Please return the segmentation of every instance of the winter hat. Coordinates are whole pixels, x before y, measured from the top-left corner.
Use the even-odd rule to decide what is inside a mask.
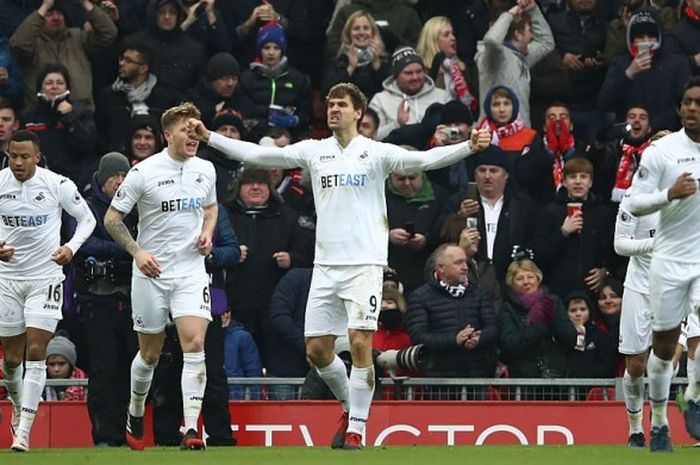
[[[215,113],[210,124],[210,129],[215,131],[224,125],[231,125],[236,127],[241,135],[241,136],[245,135],[246,130],[243,122],[238,113],[234,110],[230,108],[225,108]]]
[[[239,77],[240,73],[240,67],[235,57],[229,53],[223,52],[219,52],[210,58],[207,64],[205,74],[205,78],[209,83],[221,77],[234,75]]]
[[[473,122],[473,117],[469,108],[459,101],[454,100],[445,104],[442,109],[440,123],[446,125],[458,123],[464,123],[471,126]]]
[[[249,167],[244,169],[239,178],[241,185],[246,183],[255,182],[270,184],[272,183],[272,177],[270,171],[266,169],[254,167]]]
[[[628,48],[631,51],[634,39],[642,35],[650,35],[656,37],[658,43],[652,48],[656,49],[660,46],[662,37],[659,18],[656,12],[647,8],[642,8],[630,18],[627,29],[627,42]]]
[[[274,21],[270,21],[259,28],[257,35],[256,48],[258,55],[260,55],[261,50],[266,43],[273,42],[282,50],[282,55],[286,55],[287,47],[287,41],[283,27]]]
[[[566,308],[572,300],[576,299],[580,300],[584,300],[588,306],[589,312],[592,312],[594,308],[593,303],[591,297],[589,293],[583,290],[574,290],[569,293],[564,300]]]
[[[155,0],[155,11],[157,12],[160,8],[169,3],[172,3],[175,7],[178,13],[178,17],[177,22],[178,26],[185,18],[185,9],[183,3],[179,0]]]
[[[394,78],[409,64],[416,63],[423,65],[423,60],[412,47],[405,46],[398,49],[392,54],[392,74]]]
[[[487,148],[477,153],[475,160],[475,168],[482,165],[489,165],[501,167],[508,172],[511,171],[511,164],[508,156],[501,148],[496,145],[490,144]]]
[[[46,349],[46,359],[52,355],[60,355],[66,359],[72,367],[75,367],[77,359],[76,349],[74,343],[64,336],[57,334],[49,342]]]
[[[487,93],[483,101],[483,107],[485,115],[488,120],[493,121],[493,116],[491,112],[491,104],[492,98],[495,92],[499,90],[505,90],[508,94],[513,106],[513,113],[511,119],[509,123],[513,121],[518,117],[519,113],[519,100],[517,96],[511,88],[504,86],[493,86]]]
[[[107,179],[121,171],[125,173],[129,171],[130,165],[126,156],[118,152],[109,152],[100,159],[99,168],[96,174],[96,179],[99,185],[103,186]]]

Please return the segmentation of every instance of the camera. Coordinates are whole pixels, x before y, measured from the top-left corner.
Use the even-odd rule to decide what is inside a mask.
[[[427,346],[422,344],[411,346],[400,350],[392,349],[381,352],[376,356],[376,364],[380,367],[392,373],[399,369],[415,372],[420,372],[431,369],[434,364],[434,361]]]
[[[102,279],[108,283],[115,285],[126,285],[130,283],[131,279],[131,262],[109,260],[105,261],[99,260],[91,256],[85,259],[80,269],[80,277],[85,284],[89,285],[95,282],[99,279]]]

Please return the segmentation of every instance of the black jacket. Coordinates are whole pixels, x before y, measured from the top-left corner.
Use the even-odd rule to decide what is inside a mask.
[[[585,350],[569,349],[569,364],[571,369],[570,376],[578,378],[610,378],[615,376],[618,359],[618,355],[616,346],[617,341],[613,339],[610,335],[597,328],[596,325],[589,321],[585,326],[586,331],[585,338]]]
[[[652,127],[656,130],[668,129],[673,130],[679,129],[680,125],[676,110],[684,92],[684,87],[691,75],[691,69],[687,58],[666,52],[663,46],[654,56],[651,69],[640,73],[631,81],[625,74],[625,69],[630,65],[632,58],[630,54],[619,55],[611,64],[598,96],[598,107],[603,111],[615,111],[619,122],[624,120],[626,111],[632,104],[642,104],[648,110]]]
[[[539,322],[529,325],[525,322],[527,313],[517,296],[510,290],[504,294],[504,300],[498,314],[500,336],[499,343],[501,354],[501,359],[508,367],[510,376],[514,378],[556,378],[569,376],[571,371],[568,361],[568,350],[575,346],[577,333],[566,312],[561,302],[556,296],[550,295],[554,302],[554,318],[549,325]]]
[[[342,54],[326,66],[321,87],[321,95],[326,95],[332,86],[341,82],[350,82],[357,85],[367,98],[369,102],[373,95],[383,90],[382,82],[391,75],[391,69],[387,62],[383,60],[379,69],[375,70],[371,63],[364,66],[358,66],[350,77],[347,72],[348,62],[348,58],[346,54]]]
[[[113,91],[111,85],[102,88],[97,98],[95,120],[100,137],[99,144],[100,153],[105,153],[111,151],[118,151],[126,154],[130,148],[130,141],[127,140],[129,124],[132,116],[132,105],[128,102],[126,92]],[[150,95],[144,102],[149,108],[148,114],[152,115],[159,121],[162,114],[166,109],[176,105],[179,101],[174,94],[166,90],[158,83],[153,89]]]
[[[583,231],[566,237],[562,234],[561,227],[567,215],[567,205],[569,201],[565,188],[557,194],[555,201],[543,209],[538,217],[535,233],[534,244],[535,260],[544,273],[544,281],[552,292],[561,298],[576,290],[586,289],[584,281],[590,269],[609,265],[614,254],[613,245],[614,214],[611,214],[609,207],[600,203],[595,195],[589,193],[589,199],[583,202]]]
[[[70,101],[74,110],[64,115],[52,109],[44,102],[39,102],[23,113],[20,119],[24,129],[34,132],[39,136],[41,150],[48,168],[55,172],[72,179],[80,189],[90,181],[91,174],[95,171],[98,160],[96,156],[95,146],[97,137],[97,132],[92,111],[78,103]]]
[[[435,361],[435,367],[421,374],[426,376],[445,377],[493,377],[496,364],[496,350],[498,338],[498,324],[493,302],[487,293],[478,286],[468,285],[464,297],[456,298],[451,295],[436,282],[432,281],[415,290],[409,298],[406,319],[408,332],[414,344],[426,344],[431,351],[431,355]],[[482,331],[479,342],[475,349],[469,350],[456,344],[456,335],[467,325]]]
[[[674,28],[664,37],[664,43],[669,53],[684,55],[689,61],[693,75],[700,75],[700,68],[695,61],[694,56],[700,52],[700,22],[692,22],[686,15],[682,14],[681,18]]]
[[[210,82],[203,77],[201,77],[197,85],[188,91],[188,98],[195,104],[202,114],[202,120],[207,127],[211,122],[216,112],[216,105],[223,103],[222,109],[232,109],[238,111],[241,115],[241,119],[245,120],[251,113],[252,105],[249,99],[241,90],[240,82],[232,96],[228,98],[224,98],[215,93]],[[241,134],[242,138],[245,135]]]

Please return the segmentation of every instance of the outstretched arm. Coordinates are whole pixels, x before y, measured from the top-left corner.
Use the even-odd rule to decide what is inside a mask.
[[[449,166],[478,151],[485,149],[489,145],[491,138],[490,132],[485,128],[472,131],[470,140],[462,143],[447,146],[435,147],[426,151],[410,151],[397,147],[390,171],[405,172],[418,170],[422,171],[433,170]]]
[[[252,143],[230,139],[214,132],[208,130],[200,120],[194,119],[189,119],[187,128],[189,137],[193,138],[205,143],[218,150],[227,158],[239,161],[246,162],[265,167],[271,167],[292,168],[300,166],[298,160],[291,156],[289,149],[276,147],[265,147]]]

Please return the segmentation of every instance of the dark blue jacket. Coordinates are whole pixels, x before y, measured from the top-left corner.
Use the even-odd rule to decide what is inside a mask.
[[[276,286],[270,302],[267,329],[268,356],[267,365],[269,375],[281,377],[305,377],[309,368],[305,356],[304,327],[305,313],[312,273],[312,268],[291,268]]]
[[[250,333],[246,331],[242,324],[231,320],[230,325],[224,329],[224,364],[227,377],[262,377],[262,361],[257,347]],[[244,399],[245,387],[241,385],[235,386],[229,386],[229,400],[239,400]],[[258,386],[251,388],[251,399],[255,400],[260,399],[260,390]]]

